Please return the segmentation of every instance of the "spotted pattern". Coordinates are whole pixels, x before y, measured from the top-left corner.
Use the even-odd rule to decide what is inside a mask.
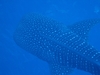
[[[92,20],[81,22],[71,26],[72,27],[67,27],[64,25],[60,23],[55,21],[56,20],[49,19],[46,17],[40,15],[34,14],[30,14],[32,15],[28,15],[23,18],[20,23],[14,34],[14,39],[17,45],[18,45],[25,50],[36,56],[41,59],[49,63],[50,64],[51,74],[52,75],[67,75],[73,71],[72,69],[75,68],[89,72],[94,75],[100,75],[99,70],[100,72],[100,52],[98,52],[95,48],[88,44],[84,38],[86,38],[87,35],[86,35],[88,31],[89,31],[91,26],[99,22],[100,22],[100,20]],[[83,26],[80,26],[81,25]],[[82,29],[84,30],[81,30]]]
[[[92,26],[93,26],[98,23],[100,22],[100,19],[96,19],[92,20],[86,20],[78,22],[72,25],[68,26],[69,29],[71,29],[71,31],[75,32],[75,33],[85,40],[87,40],[88,35],[87,37],[87,35]]]

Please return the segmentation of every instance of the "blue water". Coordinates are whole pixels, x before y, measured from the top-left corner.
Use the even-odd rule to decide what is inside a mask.
[[[100,1],[98,0],[0,0],[0,75],[50,75],[49,68],[47,63],[41,60],[27,52],[22,49],[16,45],[16,44],[13,39],[13,34],[16,28],[19,23],[20,19],[26,14],[32,13],[33,12],[44,15],[51,18],[63,23],[67,25],[69,25],[75,23],[75,22],[83,20],[88,19],[100,18]],[[91,45],[92,45],[98,50],[100,50],[100,24],[98,24],[92,28],[89,34],[88,41]],[[80,70],[76,70],[76,68],[72,74],[70,75],[92,75],[88,73]]]

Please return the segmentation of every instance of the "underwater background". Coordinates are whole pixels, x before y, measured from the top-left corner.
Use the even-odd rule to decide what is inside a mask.
[[[41,14],[56,20],[57,21],[61,22],[67,25],[70,25],[74,23],[82,20],[91,19],[100,18],[100,0],[0,0],[0,75],[50,75],[48,64],[44,61],[41,60],[17,46],[13,39],[13,34],[16,28],[19,23],[19,22],[24,15],[31,13],[36,13]],[[100,23],[93,27],[89,33],[88,42],[92,45],[98,50],[100,50]],[[91,75],[91,74],[80,70],[76,70],[69,75]]]

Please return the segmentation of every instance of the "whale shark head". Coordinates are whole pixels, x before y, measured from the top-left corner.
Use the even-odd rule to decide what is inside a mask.
[[[89,72],[92,74],[96,75],[100,75],[99,70],[100,72],[100,52],[97,51],[97,50],[87,43],[87,35],[92,26],[96,24],[100,21],[99,19],[93,20],[95,19],[90,20],[86,20],[84,21],[78,22],[72,25],[67,27],[67,26],[54,20],[48,18],[40,15],[35,14],[31,14],[22,18],[22,19],[19,24],[19,25],[16,29],[14,33],[14,39],[17,45],[21,47],[21,48],[43,60],[49,63],[51,72],[51,75],[67,75],[73,71],[73,68],[75,68]]]

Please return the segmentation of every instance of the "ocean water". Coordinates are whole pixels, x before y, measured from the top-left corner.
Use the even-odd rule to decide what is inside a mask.
[[[0,0],[0,75],[50,75],[50,70],[47,62],[44,61],[29,53],[25,51],[16,44],[13,38],[13,35],[16,28],[23,16],[27,14],[34,13],[40,14],[56,20],[57,21],[62,23],[66,25],[70,25],[75,23],[79,21],[90,19],[100,19],[100,0]],[[92,28],[89,33],[87,42],[88,41],[91,45],[93,45],[99,52],[100,48],[100,23],[92,27]],[[70,75],[91,75],[90,73],[80,70],[74,69],[76,70],[72,71]]]

